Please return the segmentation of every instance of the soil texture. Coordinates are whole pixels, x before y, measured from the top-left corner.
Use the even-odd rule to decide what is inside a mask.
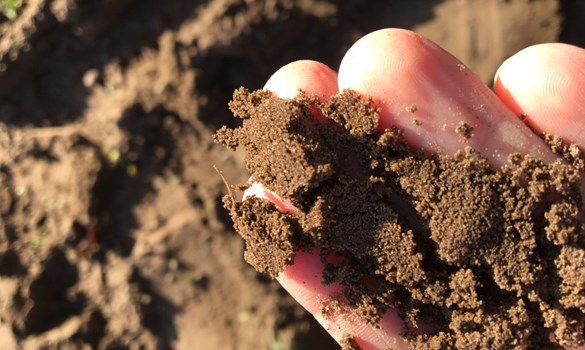
[[[242,88],[236,91],[230,106],[235,116],[243,119],[243,126],[235,129],[222,128],[215,137],[217,141],[232,149],[242,146],[246,151],[246,165],[253,179],[293,204],[296,210],[284,212],[268,201],[254,197],[238,202],[228,194],[224,199],[238,232],[246,241],[246,260],[258,270],[274,276],[291,263],[297,251],[319,248],[324,266],[323,283],[339,282],[345,286],[343,295],[335,296],[340,304],[348,306],[367,321],[376,324],[381,314],[396,307],[406,326],[402,334],[415,349],[539,349],[555,347],[548,335],[552,333],[560,345],[573,347],[585,345],[585,225],[577,218],[582,210],[581,169],[560,160],[548,164],[529,156],[511,155],[506,166],[496,169],[470,147],[454,155],[427,155],[409,150],[403,142],[400,130],[389,129],[379,135],[377,110],[352,91],[343,91],[322,104],[315,98],[300,95],[294,100],[279,99],[267,91],[250,92]],[[436,325],[437,330],[430,334],[416,335],[412,330],[420,322]],[[322,122],[314,117],[315,105],[326,119]]]

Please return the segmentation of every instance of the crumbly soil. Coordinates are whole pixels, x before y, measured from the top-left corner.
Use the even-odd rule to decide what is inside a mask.
[[[519,49],[534,43],[555,40],[583,44],[580,2],[549,0],[530,2],[522,0],[461,1],[313,0],[168,0],[26,0],[8,18],[0,7],[0,349],[260,349],[337,349],[330,337],[274,283],[243,262],[244,243],[235,233],[220,200],[226,189],[212,166],[216,165],[233,184],[248,179],[241,151],[234,154],[213,144],[211,134],[223,124],[236,125],[227,107],[234,89],[242,85],[259,89],[275,69],[292,60],[310,58],[337,67],[345,50],[362,35],[379,28],[393,26],[415,29],[450,49],[489,82],[499,62]],[[461,28],[474,27],[473,34],[467,38]]]
[[[243,126],[235,129],[224,127],[216,134],[216,140],[232,150],[242,145],[246,152],[246,165],[254,180],[292,202],[299,212],[282,213],[270,202],[255,197],[237,202],[228,194],[224,199],[238,232],[246,241],[245,259],[259,271],[274,276],[291,264],[297,251],[320,248],[324,283],[339,282],[346,287],[340,302],[350,307],[368,322],[376,324],[381,314],[390,308],[397,308],[406,325],[402,335],[416,349],[532,349],[555,348],[548,336],[551,332],[562,346],[585,345],[585,225],[577,217],[582,210],[581,169],[560,160],[548,164],[529,156],[514,154],[503,168],[496,169],[470,147],[453,155],[427,155],[412,151],[403,143],[401,131],[390,129],[379,135],[377,110],[352,91],[343,91],[322,104],[315,98],[300,95],[294,100],[279,99],[270,92],[260,90],[251,93],[243,88],[236,90],[230,106],[235,116],[243,119]],[[417,335],[410,330],[420,322],[432,324],[438,328],[431,334]],[[322,122],[313,117],[315,105],[327,120]],[[339,257],[331,264],[329,255]]]

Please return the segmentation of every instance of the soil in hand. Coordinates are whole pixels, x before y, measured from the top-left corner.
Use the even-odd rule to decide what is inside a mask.
[[[230,148],[245,147],[247,168],[253,179],[293,203],[298,213],[282,213],[270,202],[253,197],[238,202],[229,196],[223,198],[237,230],[246,242],[246,260],[260,271],[275,276],[292,262],[296,251],[320,248],[324,266],[323,283],[341,282],[346,290],[337,299],[374,325],[388,308],[397,308],[405,324],[403,335],[414,348],[481,348],[554,348],[550,334],[563,346],[585,345],[585,240],[583,223],[577,219],[582,205],[580,169],[561,161],[549,164],[525,155],[513,154],[503,168],[495,168],[470,148],[453,155],[427,155],[411,151],[403,142],[400,130],[377,131],[378,113],[369,101],[364,101],[351,91],[341,92],[322,105],[316,98],[299,95],[295,100],[283,100],[266,91],[249,92],[243,88],[236,91],[230,106],[234,114],[243,120],[243,126],[235,129],[223,128],[216,134],[216,141]],[[437,324],[437,332],[417,336],[411,330],[420,322]],[[315,105],[328,120],[322,121],[313,117]],[[341,258],[334,264],[328,263],[326,257],[333,254]]]

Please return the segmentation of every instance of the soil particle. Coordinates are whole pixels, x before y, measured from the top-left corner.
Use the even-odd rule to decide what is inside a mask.
[[[341,350],[357,350],[361,349],[354,338],[354,337],[351,336],[347,334],[342,338],[341,344],[340,342],[341,348]]]
[[[329,318],[334,315],[338,314],[343,311],[343,310],[338,300],[320,300],[321,308],[321,313],[325,318]]]
[[[467,124],[463,122],[462,122],[456,127],[456,131],[459,136],[466,141],[470,139],[472,137],[473,133],[473,127],[472,127]]]
[[[585,165],[583,159],[583,151],[579,147],[574,144],[567,144],[562,138],[555,135],[545,134],[541,134],[541,136],[554,152],[558,154],[565,160],[577,168],[581,169],[585,169]]]
[[[242,88],[235,92],[230,107],[234,114],[243,120],[243,126],[235,129],[222,128],[216,135],[216,140],[230,149],[242,146],[247,150],[246,165],[253,178],[296,206],[298,214],[280,212],[273,204],[253,197],[243,202],[235,202],[227,195],[224,200],[239,233],[246,241],[246,260],[260,271],[274,276],[292,262],[296,251],[320,247],[324,268],[324,283],[340,282],[346,287],[339,301],[374,325],[389,307],[397,307],[407,326],[423,320],[438,325],[436,333],[417,335],[405,328],[403,335],[414,348],[486,349],[491,348],[554,348],[547,335],[552,332],[562,346],[585,345],[585,242],[582,223],[577,218],[582,206],[581,175],[577,168],[560,160],[551,164],[520,154],[511,155],[506,166],[496,169],[470,148],[452,155],[427,156],[409,151],[403,143],[400,131],[392,129],[377,133],[378,113],[370,101],[363,101],[352,91],[344,91],[324,103],[303,95],[291,100],[280,99],[265,91],[250,92]],[[471,136],[471,126],[459,126],[456,131],[466,138]],[[312,117],[315,105],[328,120],[324,122]],[[330,264],[326,258],[330,254],[342,256],[342,263]],[[365,278],[373,282],[367,287],[361,282]]]

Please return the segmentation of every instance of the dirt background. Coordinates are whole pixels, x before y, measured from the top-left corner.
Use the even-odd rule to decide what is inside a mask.
[[[335,349],[339,348],[277,284],[258,274],[243,262],[243,241],[234,233],[219,200],[226,189],[211,166],[217,165],[233,183],[246,181],[241,154],[228,152],[211,142],[211,133],[223,124],[235,125],[226,106],[233,90],[242,85],[251,89],[260,88],[273,71],[289,61],[306,58],[321,60],[336,69],[344,52],[356,39],[373,30],[391,26],[415,29],[446,47],[489,83],[499,63],[519,49],[538,42],[561,41],[585,46],[585,5],[582,1],[526,0],[418,0],[414,1],[362,0],[198,0],[51,0],[0,1],[0,132],[0,349]]]

